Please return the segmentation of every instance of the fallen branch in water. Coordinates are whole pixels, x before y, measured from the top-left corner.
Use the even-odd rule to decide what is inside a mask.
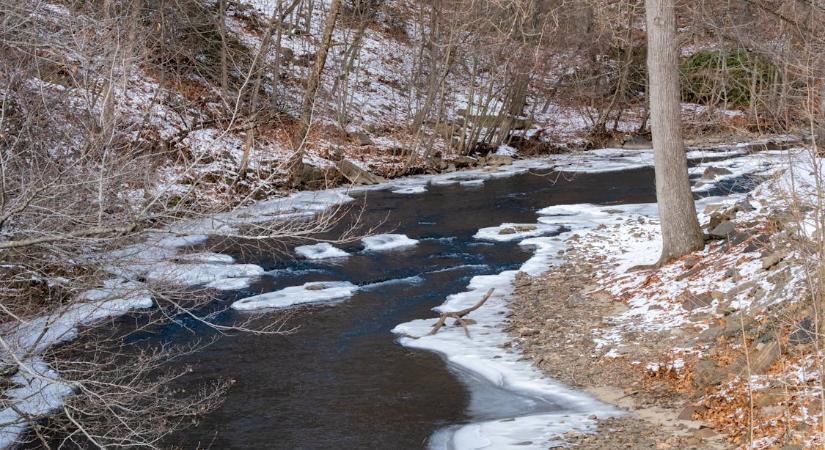
[[[479,302],[474,306],[458,311],[441,313],[438,321],[433,325],[432,329],[428,335],[433,335],[437,333],[439,329],[445,325],[448,318],[456,319],[454,324],[460,324],[464,329],[465,333],[468,338],[470,337],[469,331],[467,325],[471,323],[462,317],[466,315],[482,306],[491,296],[496,288],[490,288]]]

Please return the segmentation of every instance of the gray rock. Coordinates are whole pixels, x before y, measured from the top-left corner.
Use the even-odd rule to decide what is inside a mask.
[[[727,238],[729,234],[733,232],[735,228],[735,224],[732,220],[727,220],[722,222],[718,225],[713,228],[708,234],[713,238],[722,239]]]
[[[341,160],[336,163],[336,169],[349,181],[354,184],[361,185],[368,185],[375,184],[385,181],[384,178],[362,169],[348,160]]]
[[[622,148],[629,149],[648,149],[652,148],[652,142],[648,140],[643,137],[636,135],[632,135],[630,136],[626,136],[622,141]]]
[[[469,156],[457,156],[453,161],[453,162],[457,168],[462,168],[471,167],[477,164],[478,160]]]
[[[750,202],[750,197],[746,197],[746,198],[739,201],[734,204],[733,209],[736,212],[741,212],[745,213],[750,212],[755,210],[755,209]]]
[[[711,360],[700,360],[694,367],[693,379],[692,382],[695,388],[701,389],[718,384],[726,378],[728,372],[723,368],[719,367],[715,361]]]
[[[787,253],[783,251],[779,251],[770,254],[762,258],[762,269],[767,270],[771,268],[777,264],[784,259],[787,255]]]
[[[364,146],[373,145],[373,142],[368,134],[363,132],[355,132],[354,135],[358,142],[360,146]]]
[[[711,292],[706,292],[698,294],[694,294],[688,291],[686,291],[678,297],[678,299],[685,310],[689,311],[710,306],[713,300]]]

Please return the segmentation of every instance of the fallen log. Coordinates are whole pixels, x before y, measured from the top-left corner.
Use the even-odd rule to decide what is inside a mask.
[[[496,288],[490,288],[479,302],[473,306],[462,310],[451,312],[442,312],[438,321],[433,325],[432,329],[428,335],[433,335],[437,333],[439,329],[446,325],[447,318],[451,318],[455,319],[454,325],[458,324],[462,326],[465,332],[465,334],[469,339],[470,335],[467,325],[469,324],[468,319],[464,319],[464,316],[481,307],[491,296]]]

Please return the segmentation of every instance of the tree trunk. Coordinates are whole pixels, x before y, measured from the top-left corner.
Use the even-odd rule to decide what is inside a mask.
[[[688,177],[686,156],[681,131],[679,73],[679,58],[677,42],[676,14],[674,0],[645,0],[647,25],[650,116],[653,139],[656,191],[663,242],[660,264],[704,247],[703,234],[699,225]]]
[[[326,18],[323,34],[316,56],[313,71],[307,83],[300,113],[298,129],[293,141],[294,152],[289,163],[290,177],[292,184],[296,183],[302,171],[302,162],[306,137],[309,130],[316,95],[326,61],[342,0],[332,0],[329,12]]]

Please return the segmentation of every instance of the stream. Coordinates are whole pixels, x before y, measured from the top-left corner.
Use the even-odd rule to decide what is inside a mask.
[[[223,338],[205,349],[177,362],[194,370],[184,381],[188,387],[219,378],[235,380],[224,403],[194,426],[174,434],[167,443],[185,448],[243,449],[264,448],[305,449],[376,448],[395,449],[438,448],[479,448],[476,441],[499,442],[482,436],[480,429],[461,427],[479,422],[509,425],[526,417],[583,423],[596,402],[560,386],[544,385],[534,392],[498,383],[463,366],[445,362],[444,354],[414,348],[417,344],[392,331],[400,324],[422,318],[433,324],[437,315],[431,310],[451,295],[464,292],[469,284],[503,272],[517,270],[535,253],[517,241],[499,242],[474,238],[479,229],[507,223],[536,223],[539,209],[553,205],[583,204],[612,205],[654,202],[653,169],[642,166],[614,172],[565,174],[547,168],[486,179],[482,183],[426,184],[426,193],[404,194],[378,189],[349,194],[357,200],[339,228],[320,238],[336,236],[359,213],[361,223],[377,227],[377,233],[399,233],[420,241],[417,245],[384,251],[366,251],[360,242],[335,245],[351,255],[345,258],[311,260],[295,258],[291,252],[248,252],[227,244],[216,250],[233,256],[237,262],[261,265],[267,273],[247,288],[223,295],[224,307],[237,299],[316,281],[348,281],[360,287],[352,297],[331,304],[311,305],[267,313],[259,320],[272,320],[288,313],[289,334],[275,335],[242,334]],[[160,333],[164,341],[181,343],[208,338],[215,331],[191,323],[197,333],[170,323]],[[702,192],[706,196],[749,189],[748,177],[733,177]],[[546,448],[549,428],[538,431],[545,441],[520,441],[517,435],[489,448]],[[217,320],[229,325],[249,317],[245,312],[228,309]],[[570,230],[563,227],[550,235]],[[538,381],[540,374],[527,374]],[[604,407],[601,413],[614,414]]]

